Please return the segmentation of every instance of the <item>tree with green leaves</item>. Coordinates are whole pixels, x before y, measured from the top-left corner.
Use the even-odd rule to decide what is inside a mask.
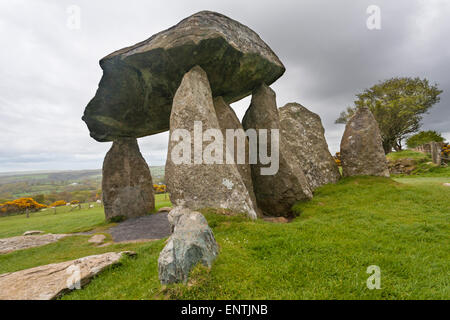
[[[406,141],[408,148],[415,148],[418,146],[431,142],[444,142],[445,139],[438,132],[429,130],[431,131],[422,131],[408,138]]]
[[[413,78],[404,77],[402,78],[397,77],[379,83],[357,95],[357,99],[352,107],[348,107],[346,111],[342,112],[336,123],[346,123],[350,117],[354,114],[357,108],[366,107],[370,109],[378,123],[383,141],[383,147],[386,154],[392,151],[393,147],[396,151],[402,150],[402,140],[407,136],[418,131],[421,126],[421,121],[424,114],[427,113],[432,106],[440,101],[439,96],[442,92],[436,84],[431,85],[427,79]]]

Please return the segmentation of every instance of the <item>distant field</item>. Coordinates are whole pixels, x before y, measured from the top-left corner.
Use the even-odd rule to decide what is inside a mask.
[[[102,172],[101,168],[96,170],[55,171],[43,172],[22,172],[0,173],[0,199],[11,200],[22,197],[32,197],[41,194],[52,194],[64,192],[87,191],[93,191],[101,189]],[[159,183],[164,182],[164,166],[149,167],[152,173],[153,183]]]

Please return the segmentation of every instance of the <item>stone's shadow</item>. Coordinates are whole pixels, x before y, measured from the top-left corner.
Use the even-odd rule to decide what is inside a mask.
[[[135,218],[130,218],[114,227],[110,228],[107,232],[111,235],[114,242],[120,242],[138,240],[152,240],[165,238],[171,235],[171,231],[169,222],[167,217],[168,213],[162,212]]]

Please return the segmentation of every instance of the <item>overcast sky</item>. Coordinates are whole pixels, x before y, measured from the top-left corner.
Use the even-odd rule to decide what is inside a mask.
[[[340,112],[353,102],[356,94],[381,80],[396,76],[426,77],[444,90],[441,100],[425,118],[423,128],[437,130],[450,141],[450,0],[398,0],[394,1],[358,0],[233,1],[139,0],[116,1],[6,0],[0,2],[0,108],[0,171],[88,169],[101,168],[104,156],[111,144],[97,142],[90,138],[88,130],[81,118],[86,105],[94,95],[102,73],[97,61],[113,51],[136,43],[179,22],[183,18],[202,10],[213,10],[224,14],[250,27],[262,37],[281,59],[288,71],[271,87],[276,91],[278,107],[290,102],[298,102],[321,116],[331,153],[337,152],[344,126],[333,124]],[[139,139],[141,150],[149,165],[164,165],[167,151],[168,133]],[[369,16],[366,12],[369,5],[377,5],[381,10],[381,30],[369,30],[365,23]],[[241,119],[250,101],[246,98],[232,105]],[[80,29],[74,29],[73,25],[71,4],[80,8]]]

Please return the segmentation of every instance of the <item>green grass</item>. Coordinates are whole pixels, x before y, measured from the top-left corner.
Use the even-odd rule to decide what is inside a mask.
[[[22,235],[24,231],[33,230],[41,230],[48,233],[66,233],[79,232],[88,230],[105,225],[106,225],[103,207],[97,206],[95,208],[89,209],[84,209],[80,210],[76,209],[71,212],[69,207],[57,207],[55,215],[53,209],[48,209],[44,211],[34,213],[30,213],[30,217],[28,219],[25,214],[3,217],[0,218],[0,238]]]
[[[445,177],[450,178],[450,166],[447,167],[437,166],[433,164],[429,163],[420,163],[415,171],[413,171],[413,174],[409,176],[405,175],[402,175],[402,177],[408,177],[412,178],[419,177],[434,177],[438,178],[441,177]]]
[[[406,185],[382,178],[362,178],[345,179],[336,185],[325,186],[318,190],[313,200],[296,206],[295,210],[301,215],[290,224],[273,224],[262,221],[253,222],[241,217],[227,217],[211,214],[206,215],[221,249],[220,254],[210,271],[200,267],[192,273],[190,286],[178,285],[161,288],[157,281],[157,268],[158,244],[140,248],[140,254],[134,261],[128,260],[121,266],[106,272],[85,289],[66,295],[63,299],[112,299],[116,298],[143,299],[353,299],[444,299],[450,298],[449,285],[449,243],[448,239],[450,211],[448,200],[450,190],[438,185]],[[378,265],[381,269],[381,290],[368,290],[366,286],[366,268],[371,265]]]
[[[404,150],[402,151],[389,153],[387,156],[388,160],[397,160],[406,158],[418,161],[418,162],[431,161],[431,156],[428,154],[423,153],[411,150]]]
[[[166,192],[166,194],[155,194],[155,211],[156,211],[163,207],[171,207],[172,205],[169,198],[169,196]]]
[[[14,271],[37,265],[77,258],[90,254],[109,251],[134,250],[138,253],[137,258],[125,258],[120,265],[107,269],[84,288],[65,295],[62,299],[450,299],[450,251],[449,232],[450,207],[449,203],[450,189],[427,179],[410,183],[400,183],[386,178],[360,177],[344,179],[335,185],[328,185],[318,189],[313,200],[295,205],[295,211],[300,215],[290,224],[274,224],[259,220],[254,222],[241,217],[227,217],[204,212],[220,246],[220,253],[211,270],[199,267],[192,271],[190,285],[176,285],[161,287],[158,281],[157,260],[165,240],[138,244],[118,244],[103,248],[95,247],[87,243],[88,237],[81,236],[71,237],[43,247],[14,252],[0,257],[0,272]],[[366,270],[369,265],[378,265],[381,269],[381,290],[369,290],[366,286],[367,275]]]
[[[415,185],[422,185],[422,186],[431,184],[432,185],[442,185],[445,183],[450,183],[450,176],[448,177],[444,177],[422,176],[404,176],[402,177],[394,177],[393,179],[398,182],[406,184]]]

